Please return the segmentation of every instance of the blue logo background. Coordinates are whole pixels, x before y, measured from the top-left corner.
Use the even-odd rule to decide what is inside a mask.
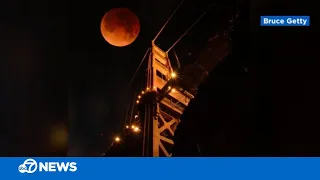
[[[0,158],[0,175],[3,180],[8,179],[12,180],[19,179],[28,180],[26,179],[41,180],[67,180],[74,179],[81,180],[96,179],[139,180],[180,180],[178,179],[191,180],[236,180],[240,179],[251,180],[282,180],[286,179],[295,180],[307,180],[320,179],[320,158],[32,158],[39,162],[68,162],[73,161],[77,163],[78,170],[75,172],[36,172],[32,174],[22,173],[18,172],[18,166],[24,162],[27,158]]]
[[[310,26],[310,16],[261,16],[260,19],[260,26]],[[284,23],[279,24],[265,23],[264,19],[267,19],[273,21],[277,20],[278,22],[281,21]],[[306,20],[306,24],[298,24],[297,21],[294,25],[294,23],[290,23],[290,21],[295,20],[301,20],[299,19]]]

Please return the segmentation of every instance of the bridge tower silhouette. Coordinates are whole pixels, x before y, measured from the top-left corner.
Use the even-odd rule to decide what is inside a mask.
[[[173,69],[168,53],[178,42],[204,15],[212,6],[198,18],[184,34],[166,51],[163,50],[154,43],[156,39],[176,11],[179,6],[165,24],[151,43],[151,48],[148,49],[139,66],[136,73],[144,60],[147,59],[148,64],[146,74],[146,84],[142,91],[136,95],[136,101],[131,114],[130,122],[134,122],[139,121],[141,131],[143,139],[142,146],[142,156],[149,157],[168,157],[172,156],[172,148],[174,144],[173,137],[176,129],[180,121],[180,117],[191,100],[196,96],[198,87],[208,74],[225,56],[229,54],[229,35],[232,30],[235,21],[238,16],[234,17],[230,20],[230,24],[223,32],[216,32],[214,36],[210,38],[206,51],[202,52],[201,57],[194,63],[180,67],[180,63],[178,58],[175,53],[175,58],[177,61],[178,69]],[[127,125],[126,128],[132,128]]]
[[[174,71],[167,53],[162,50],[152,42],[152,46],[149,55],[147,73],[147,81],[145,91],[142,91],[138,97],[142,97],[137,101],[138,105],[138,110],[140,117],[142,123],[143,121],[143,143],[142,156],[171,156],[171,148],[174,143],[172,138],[175,130],[179,122],[179,118],[190,101],[194,97],[191,93],[179,86],[180,78],[180,72]]]

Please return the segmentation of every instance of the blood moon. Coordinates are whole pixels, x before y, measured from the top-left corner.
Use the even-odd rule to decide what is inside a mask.
[[[113,46],[122,47],[129,45],[134,42],[136,38],[137,38],[140,31],[140,23],[138,17],[132,12],[129,9],[125,8],[116,8],[109,10],[103,17],[101,21],[101,25],[100,27],[102,35],[107,42]]]

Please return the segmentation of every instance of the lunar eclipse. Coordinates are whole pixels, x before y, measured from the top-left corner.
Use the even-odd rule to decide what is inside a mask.
[[[110,10],[103,16],[103,17],[101,21],[101,25],[100,27],[102,35],[107,42],[113,46],[122,47],[129,45],[134,42],[138,35],[140,31],[140,23],[138,17],[132,12],[129,9],[125,8],[115,8]]]

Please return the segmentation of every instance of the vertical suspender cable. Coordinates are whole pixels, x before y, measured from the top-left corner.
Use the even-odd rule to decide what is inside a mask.
[[[175,50],[174,52],[173,50],[174,54],[174,55],[176,59],[178,67],[179,70],[181,66],[179,58]]]
[[[132,107],[131,111],[130,120],[130,125],[132,122],[132,120],[134,116],[133,115],[135,105],[134,107],[135,103],[135,100],[136,94],[135,92],[132,105],[131,109]]]
[[[124,121],[124,126],[126,126],[128,121],[128,117],[130,108],[130,106],[128,105],[125,118]],[[123,129],[123,131],[124,131],[124,130]]]
[[[150,49],[151,48],[148,48],[145,54],[140,63],[133,76],[130,82],[129,83],[128,87],[130,87],[130,86],[132,83],[136,75],[140,68],[148,53]]]

